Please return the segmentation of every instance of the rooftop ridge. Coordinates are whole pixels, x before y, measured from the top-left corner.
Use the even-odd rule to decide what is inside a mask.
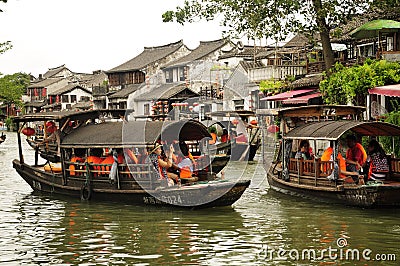
[[[183,41],[182,39],[176,42],[171,43],[159,46],[145,47],[144,46],[144,50],[152,50],[161,49],[173,46],[182,45],[183,45]]]

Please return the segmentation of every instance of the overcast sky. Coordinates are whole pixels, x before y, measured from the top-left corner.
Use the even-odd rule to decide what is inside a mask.
[[[143,51],[143,47],[163,45],[183,39],[185,44],[193,50],[200,42],[218,39],[222,36],[222,29],[217,22],[199,22],[182,26],[175,23],[163,23],[161,17],[162,13],[168,10],[174,10],[176,6],[182,4],[183,0],[80,0],[10,0],[5,4],[0,4],[0,8],[5,12],[0,13],[0,42],[11,41],[14,47],[0,56],[0,73],[7,74],[18,72],[30,73],[37,77],[39,73],[45,73],[48,69],[64,64],[72,71],[88,73],[99,69],[108,70],[134,57]]]

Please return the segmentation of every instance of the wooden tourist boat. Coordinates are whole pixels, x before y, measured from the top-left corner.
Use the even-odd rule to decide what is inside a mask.
[[[400,136],[400,127],[382,122],[372,122],[358,120],[363,109],[359,107],[339,106],[307,106],[307,107],[283,109],[276,112],[281,121],[282,128],[291,129],[284,132],[279,146],[279,150],[267,172],[267,176],[270,187],[275,190],[281,192],[313,199],[364,207],[387,207],[400,206],[400,159],[387,156],[389,164],[389,172],[384,180],[378,180],[355,183],[352,179],[343,179],[337,162],[333,161],[321,161],[320,156],[323,150],[329,146],[333,147],[333,157],[337,160],[339,143],[348,134],[354,134],[365,139],[383,136],[392,137]],[[302,140],[308,140],[311,146],[317,151],[313,160],[297,159],[293,158],[293,147]],[[288,128],[288,121],[292,122],[293,129]]]
[[[225,129],[230,138],[226,141],[219,141],[215,144],[218,154],[226,153],[231,156],[230,161],[253,161],[257,151],[260,148],[261,144],[260,134],[261,132],[257,124],[253,126],[252,121],[247,121],[252,117],[256,117],[255,112],[239,110],[237,111],[221,111],[209,113],[208,116],[212,118],[227,118],[227,121],[221,120],[205,120],[201,122],[209,128],[214,127],[219,127],[221,131]],[[244,128],[245,134],[238,136],[234,136],[237,132],[237,127],[240,122],[238,118],[241,120]],[[229,120],[233,118],[233,121]]]
[[[61,156],[60,164],[46,165],[47,171],[45,171],[43,165],[38,165],[36,158],[34,165],[26,164],[22,153],[20,133],[18,137],[20,158],[13,161],[13,166],[25,181],[36,191],[79,197],[85,200],[101,200],[120,201],[135,204],[148,204],[173,205],[187,207],[206,207],[231,205],[238,200],[249,185],[250,181],[231,181],[218,179],[211,171],[213,167],[210,163],[214,159],[203,153],[203,149],[200,144],[210,136],[205,127],[197,121],[191,120],[183,121],[139,121],[125,122],[119,121],[95,123],[86,123],[63,136],[60,144]],[[158,175],[152,163],[145,159],[146,155],[145,151],[153,148],[159,141],[169,143],[173,140],[185,141],[196,159],[195,172],[200,180],[179,186],[165,187],[163,181],[158,179]],[[110,149],[122,149],[141,150],[142,159],[138,162],[128,162],[126,153],[124,153],[125,161],[117,164],[115,179],[110,182],[110,173],[114,164],[96,164],[71,161],[71,153],[77,149],[84,149],[87,153],[94,148],[105,150]],[[85,121],[89,118],[93,121],[95,113],[93,111],[90,116],[86,113],[81,116],[69,114],[58,116],[61,126],[68,120],[78,120]],[[32,115],[15,119],[19,126],[20,130],[24,123],[33,120]],[[50,115],[44,115],[42,119],[55,119]]]

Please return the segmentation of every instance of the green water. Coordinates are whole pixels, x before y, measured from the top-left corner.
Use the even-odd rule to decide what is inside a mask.
[[[194,210],[148,207],[110,203],[82,202],[78,199],[66,198],[35,194],[27,184],[12,170],[11,160],[17,157],[15,135],[10,133],[6,142],[0,145],[0,166],[3,170],[0,175],[0,265],[7,265],[271,265],[399,265],[400,214],[399,209],[368,210],[337,205],[328,205],[277,193],[269,190],[262,167],[257,164],[233,163],[231,174],[237,174],[253,180],[252,186],[248,189],[240,200],[231,207]],[[301,254],[304,249],[316,251],[316,257],[321,255],[322,250],[337,249],[337,258],[330,258],[328,253],[313,261],[308,258],[301,260]],[[380,262],[363,258],[361,253],[368,249],[372,250],[368,258],[374,259],[377,254],[389,257],[393,254],[397,257],[397,261]],[[360,259],[350,256],[346,259],[345,252],[350,249],[360,251]],[[338,248],[337,239],[348,242],[346,247]],[[343,258],[339,258],[340,252],[344,253]],[[296,252],[300,255],[297,261]]]

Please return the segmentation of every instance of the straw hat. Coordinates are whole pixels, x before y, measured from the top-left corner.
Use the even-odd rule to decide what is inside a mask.
[[[153,149],[152,149],[150,153],[154,153],[157,149],[162,147],[162,145],[158,143],[157,143]]]

